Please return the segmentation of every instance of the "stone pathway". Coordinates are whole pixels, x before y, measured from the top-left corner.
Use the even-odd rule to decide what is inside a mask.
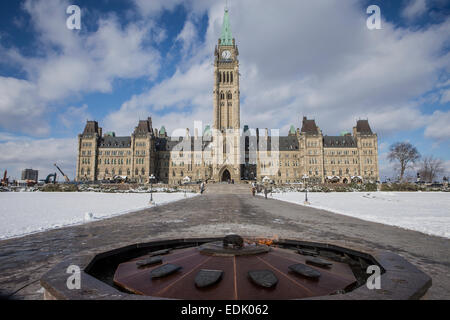
[[[248,185],[208,185],[208,190],[204,195],[133,213],[87,224],[59,229],[0,242],[0,295],[14,299],[42,299],[43,295],[39,283],[40,277],[57,263],[74,255],[83,254],[93,254],[131,244],[165,238],[218,237],[231,233],[236,233],[246,236],[293,238],[332,243],[355,248],[384,249],[394,252],[406,258],[433,278],[433,285],[425,298],[432,299],[450,299],[450,240],[403,229],[365,221],[324,211],[261,197],[252,197]]]
[[[231,185],[224,183],[220,183],[212,184],[214,183],[210,183],[206,185],[206,193],[211,194],[251,194],[251,185],[247,184],[239,184]]]

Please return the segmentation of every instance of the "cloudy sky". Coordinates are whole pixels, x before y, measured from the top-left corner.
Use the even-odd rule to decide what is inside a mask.
[[[155,127],[166,126],[170,133],[179,128],[194,127],[194,119],[210,125],[212,120],[213,51],[221,30],[225,0],[69,0],[9,0],[0,2],[0,173],[7,169],[11,177],[19,177],[22,168],[39,168],[41,178],[54,171],[52,164],[58,161],[72,179],[75,172],[77,135],[82,131],[87,119],[99,121],[104,131],[115,131],[117,135],[129,135],[139,120],[151,116]],[[389,145],[397,141],[411,141],[423,155],[433,155],[444,160],[450,170],[450,2],[446,0],[304,0],[300,1],[288,0],[228,0],[231,26],[240,51],[241,95],[241,122],[252,127],[280,129],[282,134],[286,134],[290,126],[300,127],[302,115],[314,118],[325,135],[338,135],[343,131],[350,131],[358,119],[367,119],[379,137],[381,177],[392,175],[391,165],[385,160]],[[73,3],[81,8],[82,30],[68,30],[66,8]],[[381,8],[382,30],[369,30],[366,25],[368,6],[374,4]]]

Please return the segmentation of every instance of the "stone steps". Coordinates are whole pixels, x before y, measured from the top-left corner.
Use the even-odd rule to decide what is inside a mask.
[[[214,184],[210,183],[206,185],[206,193],[209,194],[251,194],[251,185],[247,184]]]

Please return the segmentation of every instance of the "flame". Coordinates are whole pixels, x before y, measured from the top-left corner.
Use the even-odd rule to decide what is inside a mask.
[[[255,242],[260,245],[264,245],[271,246],[275,244],[273,243],[279,239],[277,235],[273,236],[275,237],[269,238],[265,238],[259,239]]]

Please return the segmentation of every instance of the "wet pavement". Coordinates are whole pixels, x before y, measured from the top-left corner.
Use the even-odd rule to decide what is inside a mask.
[[[156,239],[180,238],[219,237],[233,232],[244,236],[255,236],[288,238],[332,243],[357,249],[378,249],[390,251],[402,256],[432,277],[433,284],[425,299],[450,299],[450,239],[430,236],[417,232],[365,221],[320,210],[271,199],[266,200],[262,197],[252,197],[248,186],[238,185],[208,185],[204,195],[137,212],[83,225],[68,227],[8,240],[0,241],[0,297],[8,297],[12,299],[43,299],[43,292],[39,283],[40,277],[58,263],[74,255],[85,254],[94,254],[135,243],[152,241]]]

